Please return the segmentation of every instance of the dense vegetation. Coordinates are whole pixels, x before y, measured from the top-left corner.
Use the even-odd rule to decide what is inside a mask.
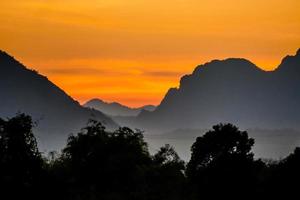
[[[32,132],[33,123],[29,115],[20,114],[7,120],[0,119],[0,190],[1,199],[42,199],[85,200],[174,200],[185,199],[189,200],[209,198],[214,199],[220,197],[234,199],[271,198],[286,197],[293,194],[297,194],[297,189],[300,176],[300,148],[296,148],[294,152],[281,161],[264,161],[255,159],[251,149],[254,144],[254,140],[248,137],[247,133],[230,124],[219,124],[202,136],[197,138],[191,148],[192,154],[189,163],[184,163],[171,146],[165,145],[154,155],[150,155],[141,131],[123,127],[113,132],[107,131],[100,122],[92,121],[79,133],[68,138],[67,144],[60,154],[51,153],[46,159],[38,149],[36,140]]]

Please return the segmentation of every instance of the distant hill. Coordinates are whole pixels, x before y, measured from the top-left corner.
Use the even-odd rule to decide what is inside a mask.
[[[92,99],[85,103],[83,106],[95,109],[100,111],[110,116],[118,116],[122,117],[127,116],[137,116],[142,110],[153,111],[154,111],[156,107],[152,105],[147,105],[140,107],[136,108],[132,108],[128,107],[116,102],[112,102],[112,103],[105,102],[99,99]]]
[[[79,103],[74,100],[58,87],[50,81],[46,77],[39,74],[36,71],[28,69],[23,65],[5,52],[0,51],[0,90],[1,94],[0,103],[0,117],[9,117],[13,116],[18,112],[23,112],[32,116],[34,120],[38,122],[35,131],[40,142],[42,149],[56,149],[63,146],[66,141],[67,136],[71,133],[75,133],[81,128],[85,126],[89,119],[96,119],[102,121],[104,125],[111,129],[117,128],[118,125],[111,119],[99,111],[82,107]]]
[[[217,123],[224,122],[231,122],[243,129],[254,128],[267,128],[265,129],[287,128],[300,129],[300,50],[293,56],[288,56],[284,58],[278,68],[273,71],[264,71],[259,68],[248,60],[237,58],[231,58],[224,60],[214,60],[208,63],[196,67],[192,74],[181,77],[179,88],[172,88],[171,87],[158,107],[152,112],[145,111],[140,113],[135,119],[130,121],[125,119],[120,123],[147,130],[158,131],[162,131],[173,130],[183,128],[196,129],[194,128],[206,129]]]

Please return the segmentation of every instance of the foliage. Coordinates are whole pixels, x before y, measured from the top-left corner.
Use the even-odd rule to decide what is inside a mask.
[[[300,178],[300,148],[296,148],[294,152],[281,161],[267,161],[255,160],[251,149],[254,144],[254,140],[248,137],[247,132],[241,131],[231,124],[219,124],[202,136],[197,138],[191,149],[192,151],[191,159],[186,166],[174,149],[168,144],[160,148],[156,154],[150,155],[147,145],[143,138],[142,132],[125,127],[121,127],[113,132],[107,130],[100,122],[92,121],[76,135],[71,135],[68,139],[67,144],[60,154],[53,152],[49,152],[49,158],[43,158],[37,147],[37,142],[32,132],[33,124],[29,115],[19,114],[15,117],[5,120],[0,118],[0,181],[1,199],[31,199],[92,200],[96,199],[111,200],[194,200],[204,198],[211,198],[251,199],[255,197],[266,198],[286,198],[290,195],[297,195],[297,182]]]
[[[42,171],[43,163],[42,157],[37,147],[37,143],[32,131],[33,124],[30,116],[19,114],[16,116],[7,120],[0,119],[0,185],[2,192],[1,194],[11,198],[15,197],[20,194],[24,197],[28,196],[32,197],[36,194],[35,190],[40,189],[41,178],[43,175]]]
[[[238,194],[247,193],[250,189],[255,190],[254,186],[256,182],[256,178],[255,174],[259,167],[259,162],[254,161],[251,149],[254,144],[254,140],[248,137],[247,132],[241,131],[236,127],[231,124],[221,124],[213,126],[213,130],[211,130],[202,136],[197,138],[191,149],[192,151],[191,159],[187,166],[187,175],[191,185],[194,187],[194,192],[196,196],[218,197],[222,194],[222,197],[233,198]],[[217,193],[213,191],[220,191]]]

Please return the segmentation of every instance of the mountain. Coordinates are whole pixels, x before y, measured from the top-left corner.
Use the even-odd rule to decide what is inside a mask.
[[[137,116],[142,110],[153,111],[154,111],[156,107],[152,105],[147,105],[137,108],[131,108],[123,105],[116,102],[111,103],[105,102],[99,99],[91,99],[82,106],[92,108],[100,111],[110,116],[118,116],[122,117],[127,116]]]
[[[63,146],[68,135],[76,132],[86,125],[89,119],[96,119],[102,121],[104,125],[110,129],[118,128],[118,126],[114,121],[99,111],[82,107],[79,103],[74,100],[58,87],[45,77],[33,70],[28,69],[23,65],[5,52],[0,51],[0,89],[1,93],[0,104],[0,117],[11,117],[19,112],[23,112],[32,116],[33,120],[37,122],[37,126],[34,131],[39,141],[42,149],[57,149]]]
[[[179,88],[170,88],[160,104],[153,112],[145,111],[141,112],[135,119],[130,121],[125,119],[120,123],[146,130],[159,131],[173,130],[183,128],[193,128],[206,129],[217,123],[224,122],[230,122],[236,124],[242,129],[255,128],[278,129],[287,128],[300,129],[300,50],[293,56],[288,56],[284,58],[278,68],[273,71],[264,71],[259,68],[248,60],[237,58],[231,58],[224,60],[215,60],[196,67],[192,74],[181,77]]]

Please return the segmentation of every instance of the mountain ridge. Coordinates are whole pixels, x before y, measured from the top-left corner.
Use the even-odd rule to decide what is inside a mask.
[[[89,119],[96,119],[102,121],[102,123],[110,129],[114,129],[119,126],[111,119],[99,111],[86,108],[84,108],[76,101],[57,86],[50,81],[46,76],[40,75],[37,71],[26,68],[23,64],[7,53],[1,50],[0,55],[0,90],[2,94],[0,101],[0,117],[11,117],[19,112],[23,112],[32,116],[33,120],[38,122],[38,124],[34,131],[41,144],[42,148],[56,150],[63,146],[67,136],[72,133],[75,133],[87,124]]]
[[[239,58],[231,58],[223,60],[214,60],[196,67],[191,74],[185,75],[180,79],[180,83],[178,88],[170,88],[154,112],[144,112],[138,115],[132,123],[126,122],[131,126],[138,128],[154,131],[158,130],[163,131],[180,128],[208,128],[217,123],[224,122],[230,122],[236,124],[245,129],[252,128],[294,128],[299,130],[300,112],[299,107],[300,95],[300,55],[300,48],[295,55],[290,55],[283,58],[281,63],[277,68],[272,71],[267,71],[263,70],[248,60]]]
[[[114,116],[114,117],[118,116],[122,117],[127,116],[135,116],[137,115],[144,110],[153,111],[156,107],[152,105],[145,105],[140,107],[134,108],[129,107],[121,104],[117,102],[106,102],[100,99],[96,98],[95,98],[88,101],[82,106],[87,107],[93,108],[102,112],[110,116]]]

